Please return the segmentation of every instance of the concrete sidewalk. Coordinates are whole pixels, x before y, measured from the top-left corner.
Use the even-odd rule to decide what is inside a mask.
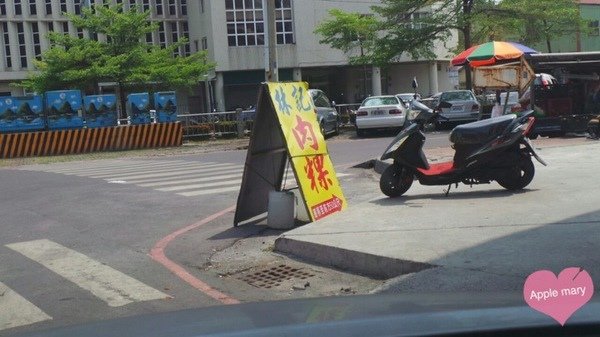
[[[363,193],[375,196],[368,201],[350,205],[347,211],[287,232],[277,239],[275,249],[304,259],[377,278],[396,278],[394,289],[421,291],[450,290],[472,290],[493,285],[494,289],[521,289],[525,278],[536,270],[549,269],[558,274],[563,268],[574,266],[585,268],[596,280],[600,280],[600,255],[597,250],[600,233],[600,185],[597,173],[600,167],[600,142],[590,142],[584,145],[540,149],[539,153],[550,165],[545,167],[535,161],[536,175],[532,183],[523,191],[511,192],[505,190],[495,183],[470,187],[461,184],[445,198],[443,186],[422,186],[416,181],[404,197],[393,199],[387,198],[380,192],[376,181],[368,185],[373,187]]]

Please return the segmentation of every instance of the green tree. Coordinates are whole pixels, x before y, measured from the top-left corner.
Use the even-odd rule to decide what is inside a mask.
[[[316,28],[315,32],[323,37],[318,43],[326,44],[347,54],[349,59],[352,64],[358,64],[363,66],[363,95],[367,97],[367,74],[366,65],[370,63],[373,58],[373,53],[375,49],[373,44],[377,42],[376,35],[378,31],[379,22],[371,15],[366,15],[358,13],[350,13],[342,11],[338,9],[331,9],[329,12],[331,18],[324,21]]]
[[[493,40],[519,39],[523,44],[530,45],[545,41],[548,49],[551,53],[551,42],[554,38],[585,30],[586,23],[579,16],[577,0],[394,0],[381,0],[381,4],[370,8],[375,15],[369,18],[368,25],[358,20],[365,15],[335,11],[331,12],[332,18],[321,23],[316,32],[322,36],[321,42],[345,51],[350,51],[357,40],[358,32],[366,30],[369,34],[364,35],[369,41],[360,40],[364,49],[361,57],[349,57],[352,63],[372,63],[383,67],[396,57],[406,53],[414,59],[422,58],[431,59],[435,57],[433,48],[436,43],[447,43],[452,36],[452,31],[458,31],[460,44],[455,49],[448,45],[452,51],[457,53],[477,44]],[[467,87],[471,87],[470,71],[467,66],[466,73]]]
[[[350,62],[368,62],[381,66],[387,66],[394,58],[406,53],[414,59],[421,58],[432,59],[436,56],[433,50],[434,44],[440,42],[445,44],[453,36],[452,32],[458,30],[461,34],[464,49],[471,46],[471,34],[472,26],[478,15],[474,0],[382,0],[380,5],[370,7],[375,15],[371,18],[368,26],[371,31],[369,35],[369,41],[363,41],[364,52],[361,58],[350,58]],[[353,45],[350,39],[356,35],[346,33],[347,27],[351,27],[355,30],[363,26],[355,23],[358,14],[337,13],[331,20],[327,20],[319,25],[316,31],[324,37],[322,41],[329,44],[334,48],[342,49]],[[470,73],[468,73],[467,84],[470,88]],[[478,3],[488,3],[492,1],[482,1]]]
[[[21,85],[31,91],[41,92],[56,89],[79,89],[89,92],[96,92],[99,82],[116,82],[119,90],[150,83],[159,88],[186,88],[198,83],[202,78],[215,65],[207,61],[206,52],[199,52],[185,57],[176,55],[177,50],[187,42],[185,39],[164,48],[148,45],[145,41],[146,34],[156,31],[159,26],[149,20],[150,13],[137,10],[123,11],[122,5],[113,6],[106,4],[82,8],[82,16],[66,14],[74,26],[88,32],[88,37],[80,38],[54,32],[48,35],[52,47],[42,53],[41,59],[35,62],[36,70]],[[106,36],[106,42],[92,38],[99,34]]]
[[[552,40],[558,37],[572,35],[578,32],[587,31],[587,22],[581,18],[579,11],[579,2],[576,0],[504,0],[499,5],[500,9],[515,14],[510,17],[502,21],[508,26],[512,26],[514,30],[512,35],[518,37],[522,43],[529,45],[533,45],[541,42],[545,42],[548,52],[552,52]]]

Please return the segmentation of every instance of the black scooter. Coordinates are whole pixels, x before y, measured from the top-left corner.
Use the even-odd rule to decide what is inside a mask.
[[[398,134],[382,155],[381,160],[393,158],[394,162],[382,174],[380,180],[380,189],[386,196],[395,197],[403,195],[411,186],[415,177],[424,185],[448,185],[447,195],[452,184],[462,183],[469,185],[489,183],[495,181],[508,190],[519,190],[528,185],[534,177],[535,168],[531,159],[532,156],[543,165],[547,165],[536,153],[526,136],[534,124],[533,111],[525,112],[518,117],[513,114],[457,126],[452,130],[450,137],[455,153],[453,161],[433,164],[429,164],[422,149],[426,138],[422,130],[426,124],[433,124],[446,118],[440,115],[441,108],[448,108],[453,105],[443,101],[434,110],[415,100],[411,104],[411,114],[416,114],[412,124]]]

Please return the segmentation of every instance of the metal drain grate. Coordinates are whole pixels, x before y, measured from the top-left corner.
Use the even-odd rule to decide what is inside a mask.
[[[301,268],[294,268],[283,264],[278,266],[263,270],[252,274],[246,275],[240,278],[239,279],[253,286],[260,288],[265,288],[267,289],[278,286],[284,281],[294,279],[298,279],[303,280],[314,276],[316,275]]]

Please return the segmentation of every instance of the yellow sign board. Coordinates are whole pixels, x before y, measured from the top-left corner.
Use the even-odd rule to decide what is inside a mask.
[[[307,82],[290,82],[288,83],[268,83],[269,94],[285,139],[287,148],[299,187],[302,193],[309,215],[313,221],[343,210],[348,207],[328,153],[324,137],[320,130],[315,109],[309,95]]]
[[[234,226],[254,220],[268,211],[268,197],[270,192],[281,190],[288,160],[292,165],[299,188],[304,200],[304,205],[312,222],[347,208],[347,204],[328,153],[327,147],[319,126],[317,116],[306,82],[291,82],[289,83],[266,83],[260,88],[252,134],[249,145],[234,220]]]

